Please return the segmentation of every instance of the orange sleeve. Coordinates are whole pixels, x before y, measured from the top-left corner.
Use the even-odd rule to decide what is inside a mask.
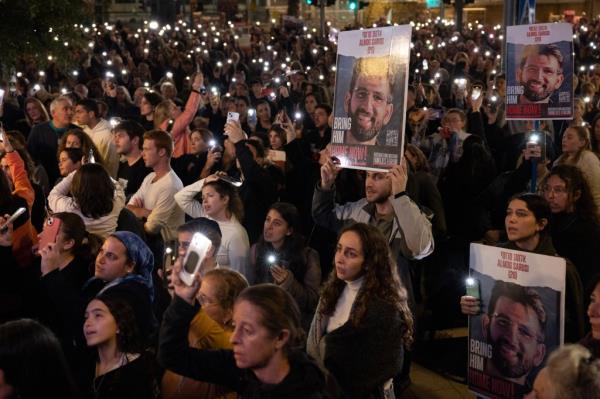
[[[6,154],[5,158],[7,161],[14,185],[13,195],[19,196],[26,200],[29,210],[31,210],[35,197],[35,193],[30,181],[23,161],[18,152],[14,151]]]

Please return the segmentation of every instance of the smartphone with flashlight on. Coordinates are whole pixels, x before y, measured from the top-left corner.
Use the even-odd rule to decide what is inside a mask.
[[[477,300],[481,300],[481,292],[480,283],[478,279],[472,277],[468,277],[465,281],[466,289],[466,295],[469,296],[476,298]]]
[[[200,233],[195,233],[193,236],[183,261],[182,268],[179,274],[179,276],[184,283],[189,286],[192,286],[197,274],[203,275],[202,274],[201,266],[212,245],[211,241],[204,235]]]
[[[543,132],[535,131],[529,131],[526,136],[526,151],[528,152],[531,159],[536,159],[541,162],[544,162],[546,158],[545,156],[546,152],[546,144],[545,135]]]
[[[247,112],[247,122],[249,126],[254,127],[257,125],[257,116],[256,111],[254,108],[250,108]]]
[[[242,181],[238,180],[227,175],[219,175],[219,179],[224,181],[234,186],[235,187],[241,187],[242,183]]]
[[[482,88],[478,86],[474,86],[471,93],[471,100],[474,101],[478,100],[482,93]]]

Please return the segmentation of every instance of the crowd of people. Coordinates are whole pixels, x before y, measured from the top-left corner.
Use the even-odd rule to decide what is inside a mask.
[[[361,171],[341,168],[330,155],[337,30],[330,28],[326,40],[313,29],[280,25],[238,27],[230,22],[191,25],[183,21],[161,27],[158,23],[75,26],[88,46],[74,49],[68,68],[26,57],[16,61],[15,75],[0,85],[6,93],[0,105],[0,164],[0,236],[0,398],[37,398],[51,391],[62,397],[116,398],[259,397],[286,398],[397,398],[410,383],[411,348],[437,329],[465,325],[466,316],[482,312],[478,299],[464,295],[471,242],[567,258],[565,342],[581,344],[558,350],[536,378],[531,395],[541,398],[582,397],[600,388],[583,382],[598,379],[600,349],[599,282],[594,250],[600,245],[600,68],[595,44],[600,37],[600,20],[580,19],[573,27],[576,59],[574,80],[575,110],[573,120],[545,121],[540,128],[546,138],[544,146],[525,146],[532,122],[505,120],[506,77],[501,73],[503,38],[501,27],[469,23],[459,31],[448,21],[418,17],[413,23],[404,158],[388,172]],[[196,233],[207,237],[211,245],[192,284],[182,281],[183,261]],[[8,220],[20,207],[25,209],[15,220]]]

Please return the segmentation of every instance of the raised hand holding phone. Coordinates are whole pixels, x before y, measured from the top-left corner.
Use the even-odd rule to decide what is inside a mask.
[[[4,215],[4,217],[0,217],[0,224],[5,228],[0,230],[0,246],[5,247],[12,247],[13,238],[12,231],[13,233],[12,223],[7,223],[10,217],[9,215]]]
[[[188,303],[188,304],[193,305],[198,291],[199,291],[201,281],[200,279],[200,275],[196,274],[193,280],[191,285],[187,285],[181,278],[180,275],[183,269],[182,262],[182,258],[180,257],[174,262],[173,270],[169,277],[170,277],[170,285],[173,289],[175,294],[176,295]]]
[[[6,221],[3,222],[0,226],[0,233],[2,233],[8,229],[9,225],[13,223],[16,219],[26,211],[26,207],[21,207],[16,210],[12,215],[8,216],[7,217]]]

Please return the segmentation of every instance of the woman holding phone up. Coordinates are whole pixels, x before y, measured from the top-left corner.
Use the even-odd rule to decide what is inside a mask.
[[[179,259],[175,264],[172,277],[175,293],[175,298],[165,313],[161,328],[158,358],[162,366],[184,376],[225,386],[235,391],[243,397],[254,398],[264,397],[294,399],[322,398],[325,386],[325,380],[320,370],[302,351],[304,335],[300,326],[300,314],[293,298],[281,288],[271,284],[263,284],[246,288],[236,299],[233,309],[233,321],[234,329],[230,339],[233,349],[205,350],[191,348],[186,340],[190,323],[199,308],[206,306],[197,303],[196,298],[200,285],[199,276],[190,287],[185,285],[179,277],[182,267]]]

